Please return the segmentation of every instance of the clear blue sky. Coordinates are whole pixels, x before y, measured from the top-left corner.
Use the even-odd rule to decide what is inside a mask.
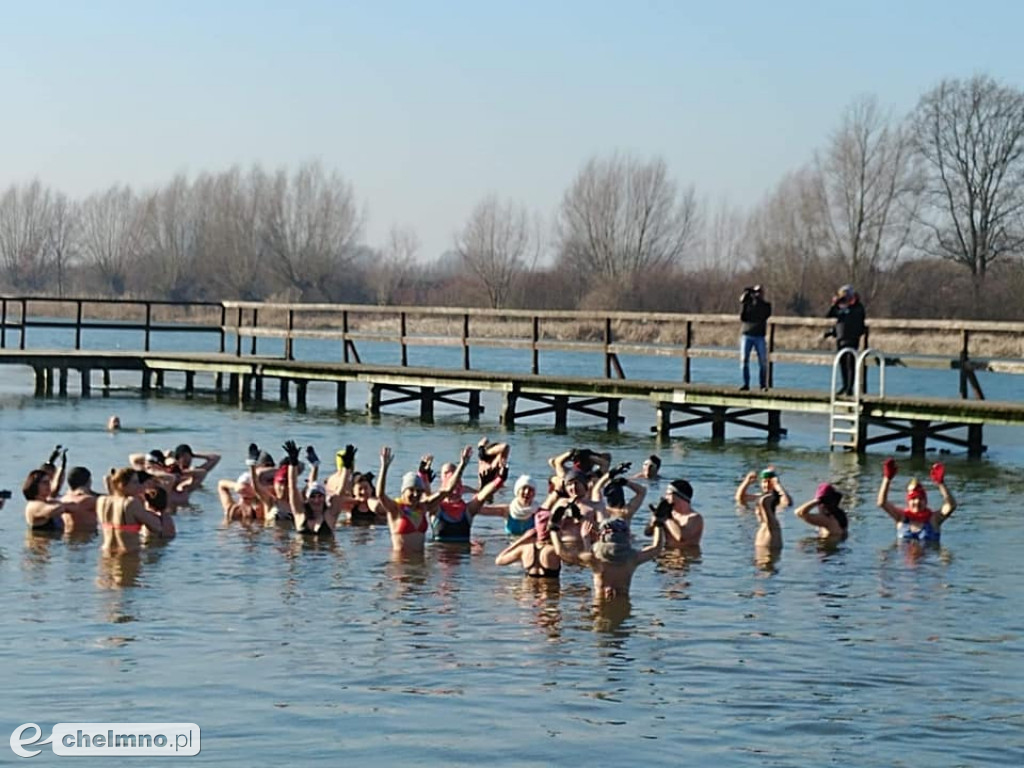
[[[680,184],[694,183],[699,194],[752,206],[786,173],[808,160],[855,96],[874,92],[883,104],[903,113],[943,77],[986,73],[1017,87],[1024,85],[1024,57],[1020,52],[1024,2],[800,1],[464,2],[337,1],[61,2],[0,0],[0,188],[36,177],[77,197],[121,181],[146,189],[180,172],[216,171],[257,162],[270,169],[316,158],[349,178],[368,210],[367,241],[380,244],[392,223],[415,227],[430,259],[450,246],[452,235],[481,196],[494,191],[550,215],[581,164],[592,155],[621,151],[665,158]]]

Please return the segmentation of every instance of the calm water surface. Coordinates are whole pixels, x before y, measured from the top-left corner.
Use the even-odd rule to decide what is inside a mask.
[[[1023,431],[986,430],[991,454],[982,462],[947,456],[951,487],[962,505],[945,529],[942,547],[920,552],[895,545],[893,526],[873,503],[881,454],[863,459],[824,451],[825,419],[784,417],[791,435],[775,450],[752,434],[714,446],[698,431],[659,446],[645,431],[654,414],[643,406],[625,406],[630,430],[614,436],[583,426],[561,436],[539,422],[502,435],[491,400],[481,426],[470,427],[453,414],[429,426],[402,412],[375,420],[355,411],[340,417],[314,403],[333,401],[332,389],[311,387],[312,408],[304,415],[270,406],[248,411],[207,400],[112,398],[34,400],[26,372],[1,371],[0,422],[6,459],[0,486],[18,490],[25,473],[58,442],[71,446],[70,460],[101,473],[133,452],[185,442],[226,455],[215,477],[236,477],[250,439],[274,449],[289,436],[328,455],[348,441],[359,445],[361,467],[375,465],[378,446],[389,442],[398,452],[391,483],[428,451],[445,460],[485,433],[512,441],[514,470],[543,476],[545,458],[573,444],[604,446],[636,464],[655,449],[665,458],[665,475],[689,477],[707,525],[702,557],[689,561],[667,557],[638,571],[627,611],[594,610],[587,573],[566,568],[560,591],[546,591],[492,562],[505,543],[498,520],[482,519],[473,529],[484,551],[453,551],[430,545],[424,562],[394,562],[385,529],[341,529],[334,544],[307,544],[283,532],[224,527],[212,480],[179,515],[177,540],[112,567],[100,563],[97,544],[27,535],[16,498],[0,514],[0,637],[0,720],[7,735],[20,723],[93,722],[196,722],[202,729],[203,752],[191,762],[215,765],[546,765],[585,761],[600,765],[980,766],[1024,764],[1024,526],[1018,513],[1024,485]],[[771,460],[798,501],[830,478],[847,494],[852,534],[839,548],[825,551],[789,512],[783,522],[785,549],[773,563],[754,563],[754,517],[731,501],[741,475]],[[115,411],[127,428],[113,437],[102,426]],[[46,746],[32,764],[57,761]],[[904,476],[927,468],[904,459]]]

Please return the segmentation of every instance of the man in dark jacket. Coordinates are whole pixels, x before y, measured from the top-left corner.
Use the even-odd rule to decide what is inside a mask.
[[[835,326],[824,334],[826,338],[831,336],[836,338],[837,351],[849,348],[855,351],[859,348],[861,338],[865,332],[865,308],[852,285],[844,285],[837,292],[825,317],[836,318]],[[847,396],[853,396],[855,373],[855,354],[845,354],[839,363],[843,382],[837,393]]]
[[[767,390],[766,360],[767,356],[765,340],[768,319],[771,315],[771,304],[764,300],[762,286],[756,285],[750,288],[746,288],[741,296],[741,366],[743,382],[742,391],[749,391],[750,383],[749,358],[752,350],[756,352],[758,358],[760,387],[763,392]]]

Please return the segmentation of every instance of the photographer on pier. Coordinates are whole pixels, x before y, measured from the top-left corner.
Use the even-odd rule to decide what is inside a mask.
[[[751,351],[755,351],[758,356],[760,389],[765,392],[768,388],[766,366],[767,353],[765,339],[767,328],[767,323],[772,311],[770,302],[764,301],[762,285],[745,288],[740,298],[741,304],[740,318],[741,322],[741,341],[740,346],[743,383],[740,391],[748,391],[750,387],[750,378],[749,363]]]
[[[861,338],[865,332],[865,309],[858,294],[851,285],[844,285],[836,292],[826,316],[835,319],[835,326],[824,333],[824,338],[835,337],[838,352],[849,347],[855,351],[859,348]],[[842,383],[836,394],[848,396],[853,396],[856,360],[854,355],[844,355],[840,362]]]

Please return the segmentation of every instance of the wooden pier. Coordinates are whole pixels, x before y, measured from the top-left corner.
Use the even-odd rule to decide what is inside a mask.
[[[709,427],[712,438],[725,439],[727,426],[754,429],[773,441],[784,437],[783,412],[830,414],[835,404],[828,391],[796,389],[744,392],[735,387],[692,381],[692,359],[737,356],[733,347],[713,344],[715,333],[701,332],[707,326],[722,326],[722,339],[735,336],[735,317],[568,312],[495,312],[490,310],[237,303],[120,302],[109,300],[72,299],[61,302],[31,297],[1,297],[0,306],[0,364],[29,366],[35,373],[36,396],[110,395],[113,372],[136,372],[143,395],[175,389],[192,398],[205,391],[242,405],[267,399],[276,380],[276,399],[305,409],[310,382],[334,383],[337,410],[348,409],[348,384],[366,386],[366,408],[374,415],[393,405],[414,403],[424,421],[434,419],[436,406],[464,411],[472,421],[483,415],[482,392],[497,393],[501,399],[500,422],[510,429],[526,417],[552,417],[556,428],[567,428],[570,416],[599,420],[611,431],[623,424],[622,400],[649,403],[655,415],[652,430],[665,438],[683,428]],[[1024,403],[987,401],[976,372],[1024,373],[1024,360],[977,355],[971,338],[1024,334],[1023,324],[983,323],[968,324],[886,320],[872,323],[871,332],[952,333],[957,349],[947,357],[889,350],[875,364],[959,370],[959,391],[944,399],[861,393],[856,402],[859,418],[852,445],[858,451],[893,440],[909,440],[912,452],[920,455],[936,440],[981,455],[984,424],[1024,425]],[[770,382],[776,365],[831,365],[832,353],[788,348],[778,342],[785,332],[818,334],[828,321],[774,317],[770,329]],[[523,371],[512,373],[471,367],[474,347],[525,351]],[[595,376],[581,376],[541,371],[542,354],[584,353],[595,360]],[[677,326],[676,344],[621,342],[629,323]],[[627,378],[620,355],[666,357],[666,379]],[[183,332],[206,335],[206,351],[156,351],[153,343]],[[410,365],[412,349],[419,347],[459,350],[443,365]],[[362,359],[372,345],[389,345],[397,358],[393,363],[368,363]],[[117,333],[122,349],[88,349],[86,336]],[[66,348],[36,348],[29,335],[65,333]],[[576,338],[561,338],[545,328],[574,323]],[[330,341],[338,343],[336,359],[322,359]],[[428,319],[429,332],[416,331],[412,318]],[[125,348],[124,335],[136,334],[135,348]],[[89,318],[86,311],[100,308],[104,317]],[[197,376],[210,380],[210,387],[197,387]],[[470,333],[486,324],[488,332]]]

